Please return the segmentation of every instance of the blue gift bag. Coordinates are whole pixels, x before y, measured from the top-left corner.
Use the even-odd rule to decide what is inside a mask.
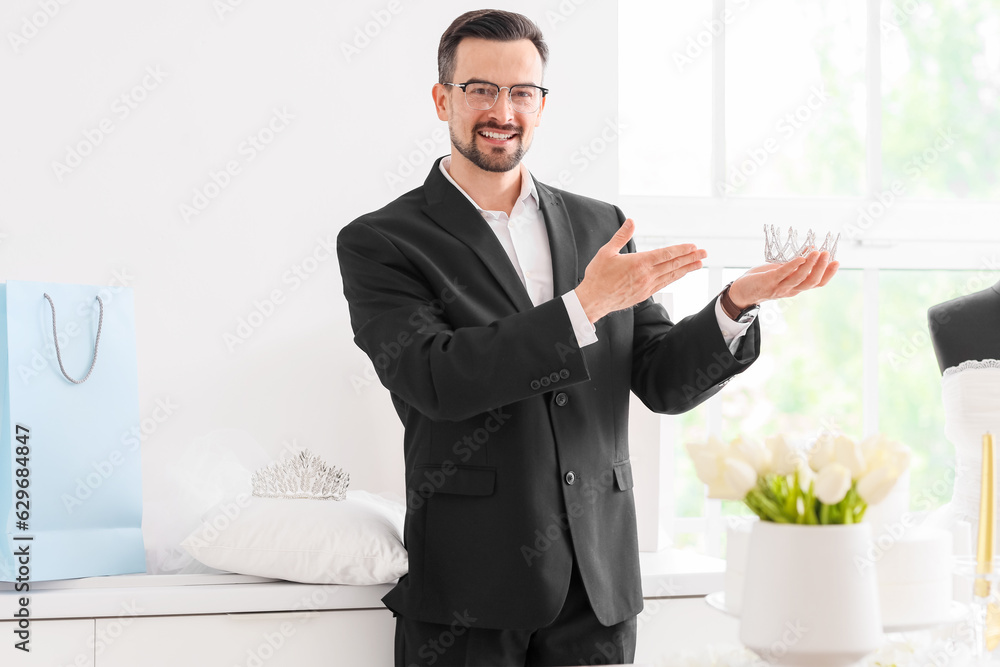
[[[0,286],[0,381],[3,387],[0,427],[0,519],[4,530],[0,553],[0,581],[25,583],[92,576],[145,572],[145,557],[141,531],[141,468],[138,441],[130,433],[139,423],[137,363],[132,289],[13,281]]]

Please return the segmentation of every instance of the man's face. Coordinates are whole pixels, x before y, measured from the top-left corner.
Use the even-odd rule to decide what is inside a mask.
[[[544,99],[538,109],[530,114],[513,111],[507,88],[503,88],[495,104],[489,110],[476,110],[469,107],[461,88],[436,84],[433,90],[439,118],[448,121],[451,140],[459,154],[481,169],[493,172],[505,172],[516,168],[531,144],[534,128],[539,125]],[[459,43],[456,53],[456,67],[452,83],[465,83],[470,81],[489,82],[502,87],[523,84],[541,85],[542,64],[539,52],[529,39],[503,42],[474,38],[465,38]]]

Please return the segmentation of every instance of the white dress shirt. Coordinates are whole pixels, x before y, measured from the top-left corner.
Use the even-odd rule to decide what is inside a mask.
[[[539,207],[539,200],[535,183],[523,162],[519,165],[521,176],[521,190],[510,215],[503,211],[484,210],[454,181],[449,172],[451,156],[445,156],[440,163],[442,173],[476,208],[499,240],[534,305],[550,301],[554,296],[552,257],[545,223]],[[573,289],[562,295],[579,347],[584,347],[597,341],[596,330],[589,320]],[[739,341],[754,319],[744,323],[733,322],[725,313],[721,305],[721,299],[716,299],[715,311],[724,339],[732,353],[736,351]]]

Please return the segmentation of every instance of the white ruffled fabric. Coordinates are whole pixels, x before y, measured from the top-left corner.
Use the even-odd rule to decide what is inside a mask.
[[[1000,437],[1000,360],[986,359],[967,361],[945,370],[942,379],[942,398],[945,411],[945,435],[955,448],[956,455],[954,488],[951,500],[928,516],[927,525],[954,530],[959,522],[969,522],[972,534],[972,545],[976,543],[978,522],[982,456],[982,436],[988,431]],[[996,507],[1000,511],[1000,493]]]
[[[992,359],[987,359],[983,360],[971,360],[965,361],[957,366],[950,367],[944,370],[943,377],[948,377],[962,372],[968,370],[990,368],[1000,368],[1000,360]]]

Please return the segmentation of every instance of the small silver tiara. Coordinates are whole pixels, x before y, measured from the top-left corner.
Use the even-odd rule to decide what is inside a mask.
[[[344,473],[340,468],[328,466],[319,456],[304,450],[295,456],[275,462],[254,472],[251,479],[253,491],[251,495],[266,498],[319,499],[343,500],[346,496],[347,487],[349,483],[349,474]]]
[[[765,238],[765,261],[771,263],[783,263],[807,254],[813,250],[828,251],[830,255],[830,261],[834,261],[840,236],[839,232],[835,238],[831,232],[827,234],[822,245],[817,248],[815,241],[815,233],[810,229],[806,235],[805,241],[801,246],[798,242],[797,232],[789,226],[788,234],[784,242],[782,242],[780,233],[774,224],[769,225],[764,224]]]

